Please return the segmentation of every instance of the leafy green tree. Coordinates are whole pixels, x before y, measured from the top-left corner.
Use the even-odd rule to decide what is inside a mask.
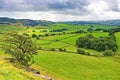
[[[24,67],[28,67],[34,63],[33,55],[37,53],[37,47],[33,42],[30,37],[23,34],[21,35],[17,33],[7,33],[6,38],[5,37],[3,48],[5,51],[6,52],[12,55],[13,59],[14,57],[16,61],[17,60],[20,64],[26,66]]]

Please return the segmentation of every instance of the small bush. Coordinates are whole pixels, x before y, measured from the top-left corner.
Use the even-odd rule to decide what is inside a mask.
[[[90,53],[88,52],[83,51],[85,50],[77,49],[77,53],[80,54],[85,55],[89,55],[90,57]]]
[[[89,52],[85,52],[86,55],[90,56],[90,53]]]
[[[45,36],[49,36],[50,35],[46,33]]]
[[[103,53],[104,56],[113,56],[115,53],[111,50],[105,50]]]
[[[81,50],[82,49],[77,49],[77,53],[80,54],[85,54],[85,51]]]
[[[26,27],[26,29],[29,29],[29,27]]]
[[[62,48],[57,49],[60,51],[63,51]]]
[[[26,33],[25,33],[22,34],[28,36],[30,35]]]
[[[39,35],[37,36],[42,37],[44,35]]]
[[[40,39],[39,36],[35,35],[37,34],[32,34],[32,38],[36,38],[38,41]]]
[[[66,52],[67,50],[63,48],[60,48],[57,50],[61,51]]]
[[[34,30],[32,30],[32,32],[37,32]]]
[[[64,49],[62,50],[65,52],[68,50]]]
[[[60,40],[56,39],[52,41],[57,42]]]
[[[37,36],[36,39],[39,40],[41,39]]]
[[[34,38],[38,36],[36,34],[32,34],[32,38]]]
[[[38,46],[38,50],[42,50],[44,49],[40,46]]]
[[[47,32],[47,30],[42,30],[42,32]]]
[[[54,51],[55,51],[55,48],[52,48],[49,50]]]

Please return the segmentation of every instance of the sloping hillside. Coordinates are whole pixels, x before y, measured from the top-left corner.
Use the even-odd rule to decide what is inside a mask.
[[[10,63],[9,61],[3,59],[7,56],[1,55],[1,51],[0,53],[0,80],[44,80],[41,78],[33,75],[33,74],[26,71],[22,69],[17,68]]]

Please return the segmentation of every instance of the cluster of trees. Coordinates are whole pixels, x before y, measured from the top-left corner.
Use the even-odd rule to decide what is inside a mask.
[[[44,35],[41,36],[52,36],[59,35],[63,35],[67,33],[65,32],[61,32],[63,33],[50,33],[52,34],[47,33]]]
[[[82,48],[95,49],[93,50],[102,51],[109,50],[116,51],[117,47],[117,44],[114,38],[114,37],[109,36],[111,37],[104,37],[96,38],[92,35],[91,34],[84,37],[81,37],[76,40],[76,46]]]
[[[109,32],[111,30],[107,29],[99,28],[95,29],[91,28],[88,28],[87,31],[88,32],[98,31]]]
[[[112,34],[113,36],[115,32],[120,32],[120,28],[113,28],[115,29],[110,29],[109,32],[110,37]]]
[[[41,37],[45,37],[49,36],[62,35],[67,34],[64,32],[62,33],[56,33],[58,34],[54,33],[50,33],[52,34],[47,33],[43,34],[45,35],[39,34],[40,35],[32,34],[32,38],[36,38],[38,41],[40,38]]]
[[[78,31],[67,32],[55,33],[50,33],[52,34],[47,33],[44,35],[38,35],[41,36],[50,36],[59,35],[70,34],[83,33],[87,33],[85,31],[81,30],[76,30]]]
[[[95,29],[89,28],[88,27],[87,32],[93,32],[94,30]]]
[[[87,33],[82,30],[78,30],[73,33]]]
[[[99,29],[95,29],[95,31],[100,31],[112,33],[112,34],[116,32],[120,32],[120,28],[107,29],[97,28]]]
[[[99,31],[108,32],[110,31],[107,29],[97,28],[99,29],[95,29],[95,31]]]
[[[62,28],[58,29],[54,29],[49,32],[62,32],[67,30],[69,30],[65,28]]]
[[[116,32],[120,32],[120,28],[107,29],[99,28],[95,29],[91,28],[89,28],[88,27],[87,32],[99,31],[108,32],[110,33],[111,31],[115,33]]]

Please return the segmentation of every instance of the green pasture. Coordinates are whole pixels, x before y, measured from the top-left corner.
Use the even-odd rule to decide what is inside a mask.
[[[27,29],[27,28],[22,26],[8,25],[0,25],[0,42],[1,45],[3,38],[4,38],[2,33],[4,32],[11,31],[9,32],[16,31],[21,34],[24,33],[26,33],[32,36],[32,34],[36,34],[37,36],[41,35],[45,35],[46,33],[51,34],[57,34],[53,36],[46,36],[38,37],[41,39],[32,38],[34,42],[36,42],[37,45],[43,48],[43,50],[38,50],[38,54],[34,56],[35,64],[32,65],[32,67],[37,69],[40,70],[41,74],[44,74],[52,77],[56,80],[120,80],[120,75],[119,77],[120,71],[120,56],[118,55],[117,55],[110,57],[100,57],[81,55],[76,53],[77,49],[78,49],[75,45],[76,39],[80,37],[86,36],[87,34],[91,34],[97,38],[102,37],[107,37],[108,35],[108,33],[107,32],[95,31],[91,33],[85,33],[63,34],[57,35],[60,33],[64,33],[62,32],[50,32],[50,30],[64,28],[69,29],[64,32],[70,32],[74,31],[81,30],[87,31],[88,28],[98,29],[100,28],[104,29],[108,29],[115,28],[115,26],[95,25],[94,24],[92,28],[91,25],[78,25],[62,24],[59,23],[45,27],[41,26],[31,27]],[[16,67],[11,63],[5,60],[4,61],[4,57],[9,57],[9,55],[7,54],[2,54],[4,53],[1,49],[0,51],[0,80],[44,80],[39,77],[34,75],[31,73],[27,72],[23,69],[20,69]],[[119,54],[120,52],[120,32],[116,33],[115,32],[116,40],[118,45],[118,49],[116,53]],[[89,49],[81,48],[83,50],[90,53],[91,54],[102,54],[102,52],[100,52],[93,50]],[[59,48],[66,49],[66,53],[65,51],[62,52],[58,51]],[[53,49],[51,48],[58,49],[55,51],[47,51],[47,49]],[[47,30],[47,32],[43,32],[46,30]]]
[[[7,24],[1,25],[0,23],[0,33],[7,32],[14,31],[18,30],[16,31],[25,30],[25,28],[24,27],[19,25],[20,26],[12,25],[5,25]]]
[[[117,33],[115,33],[117,43],[118,47],[117,52],[115,53],[120,54],[120,32]]]
[[[41,66],[53,72],[57,75],[61,76],[62,80],[119,80],[120,78],[119,73],[120,75],[120,70],[119,68],[120,64],[116,62],[112,59],[109,57],[101,57],[99,58],[95,57],[91,57],[82,55],[67,53],[63,52],[59,52],[43,51],[39,51],[38,55],[36,56],[35,57],[35,65]]]

